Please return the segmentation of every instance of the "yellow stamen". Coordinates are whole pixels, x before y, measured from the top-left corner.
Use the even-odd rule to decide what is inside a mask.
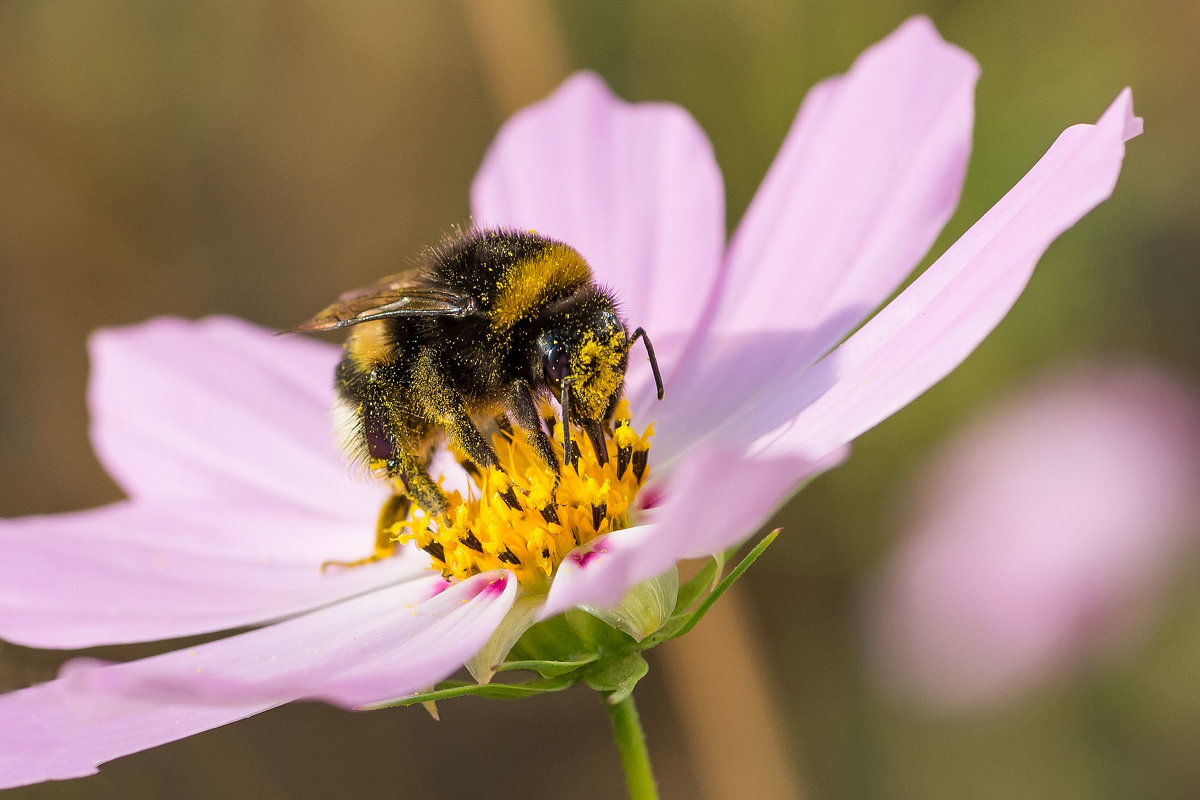
[[[630,507],[647,476],[645,465],[652,428],[639,435],[632,430],[623,401],[614,431],[603,439],[609,455],[601,465],[589,436],[572,436],[573,448],[579,455],[577,466],[564,466],[559,477],[542,465],[523,435],[499,432],[492,438],[502,469],[485,470],[465,497],[457,491],[450,494],[450,510],[439,519],[415,510],[412,518],[391,526],[397,542],[411,541],[433,555],[434,565],[449,579],[462,579],[493,569],[510,569],[527,589],[544,592],[559,564],[570,551],[601,534],[629,526]],[[549,435],[561,464],[563,458],[561,423]],[[519,507],[514,510],[503,497],[510,487]]]

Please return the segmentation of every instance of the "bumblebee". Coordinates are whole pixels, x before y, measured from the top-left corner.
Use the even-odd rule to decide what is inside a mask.
[[[421,264],[371,286],[348,293],[292,331],[313,332],[352,327],[335,375],[339,415],[349,421],[348,447],[352,455],[392,482],[397,491],[381,512],[373,560],[390,554],[394,548],[387,531],[393,522],[405,519],[414,501],[430,517],[446,513],[449,501],[426,469],[440,433],[466,458],[469,470],[500,468],[498,457],[476,422],[491,419],[520,429],[547,468],[559,475],[560,466],[538,408],[551,394],[561,406],[564,458],[571,463],[576,457],[570,438],[572,424],[583,431],[605,455],[604,432],[621,397],[629,350],[639,338],[645,344],[660,400],[664,391],[652,344],[641,327],[630,334],[611,293],[597,285],[584,257],[567,245],[532,232],[471,228],[430,249]],[[553,504],[541,513],[553,520]]]

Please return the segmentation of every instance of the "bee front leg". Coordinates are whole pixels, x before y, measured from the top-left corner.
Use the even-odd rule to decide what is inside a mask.
[[[529,382],[518,380],[512,384],[506,402],[506,408],[510,419],[524,434],[546,467],[558,475],[561,470],[561,466],[552,446],[550,439],[543,427]]]
[[[561,465],[553,449],[551,441],[542,424],[530,385],[525,380],[518,380],[511,386],[506,403],[509,418],[520,429],[545,465],[555,474],[556,488],[558,478],[561,474]],[[550,502],[540,512],[547,522],[559,523],[553,493]]]
[[[480,469],[502,469],[499,460],[494,450],[472,421],[463,407],[459,412],[443,418],[443,426],[451,443],[461,451]],[[520,503],[510,485],[501,496],[508,505],[515,510],[520,510]]]

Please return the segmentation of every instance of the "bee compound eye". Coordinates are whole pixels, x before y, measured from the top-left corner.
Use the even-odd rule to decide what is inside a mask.
[[[545,373],[547,378],[556,382],[561,382],[567,375],[569,364],[569,358],[565,347],[558,345],[553,345],[547,352],[545,358]]]

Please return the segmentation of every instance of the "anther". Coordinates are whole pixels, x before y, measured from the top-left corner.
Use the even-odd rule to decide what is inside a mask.
[[[622,478],[630,465],[633,454],[633,449],[631,446],[617,447],[617,452],[616,469],[618,478]]]
[[[523,510],[511,485],[500,496],[509,507],[509,508],[515,511],[519,511]]]
[[[646,469],[648,460],[648,450],[639,450],[633,454],[632,461],[632,466],[635,477],[639,482],[641,481]]]
[[[562,427],[563,435],[564,463],[578,470],[579,452],[573,445],[571,434],[571,418],[572,410],[570,397],[574,377],[567,377],[562,381],[561,394]]]
[[[601,466],[607,465],[609,459],[607,447],[603,429],[599,422],[587,421],[582,426],[592,443],[596,458],[597,463]]]
[[[599,531],[602,523],[607,515],[607,503],[603,502],[598,505],[592,505],[592,513],[593,529]]]

